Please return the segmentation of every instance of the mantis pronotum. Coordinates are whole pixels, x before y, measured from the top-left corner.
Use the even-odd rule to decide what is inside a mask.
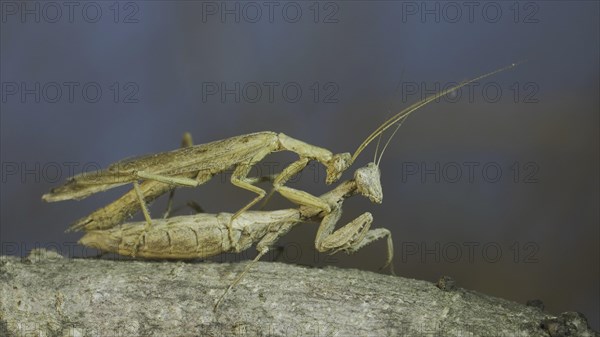
[[[104,170],[77,175],[69,179],[66,184],[54,189],[42,197],[46,201],[55,201],[84,198],[94,193],[132,182],[135,188],[114,202],[75,223],[69,230],[89,230],[110,228],[120,223],[141,207],[149,226],[152,220],[144,204],[171,190],[175,186],[198,186],[208,181],[215,175],[231,167],[235,167],[231,180],[234,185],[253,192],[259,195],[231,217],[231,222],[267,195],[264,190],[254,185],[255,179],[247,177],[252,165],[260,161],[271,152],[287,150],[299,153],[300,159],[288,166],[277,176],[273,179],[274,190],[296,204],[315,207],[325,211],[330,211],[329,205],[322,200],[306,192],[284,186],[289,179],[304,168],[312,158],[325,165],[327,172],[326,183],[330,184],[338,180],[342,174],[368,145],[390,127],[425,105],[470,83],[480,80],[516,66],[512,64],[505,67],[461,83],[439,93],[426,98],[406,108],[389,119],[368,136],[357,149],[352,156],[348,153],[334,154],[325,149],[311,145],[284,135],[271,132],[261,132],[234,137],[210,143],[186,147],[178,150],[154,154],[115,163]],[[138,184],[137,180],[144,180],[143,184]],[[229,234],[233,234],[231,224]]]

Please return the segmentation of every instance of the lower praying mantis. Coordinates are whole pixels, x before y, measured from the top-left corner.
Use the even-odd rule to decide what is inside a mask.
[[[387,260],[383,268],[390,266],[393,274],[393,246],[391,232],[386,228],[370,229],[373,219],[372,213],[366,212],[339,229],[333,231],[342,214],[342,205],[345,199],[357,194],[363,195],[375,203],[381,204],[383,197],[378,164],[370,163],[356,171],[353,179],[344,182],[319,198],[330,206],[331,211],[327,212],[312,206],[301,206],[297,208],[269,211],[247,211],[232,221],[233,214],[229,213],[209,214],[201,213],[193,215],[154,220],[152,227],[148,230],[144,221],[125,224],[105,230],[93,230],[88,232],[80,239],[79,243],[102,251],[137,257],[169,259],[188,259],[205,258],[224,253],[240,253],[255,244],[259,254],[235,279],[215,304],[215,310],[228,291],[239,283],[248,270],[275,244],[278,239],[287,233],[297,224],[308,221],[321,221],[315,240],[315,248],[320,252],[334,253],[341,251],[351,253],[376,240],[387,237]],[[229,223],[233,230],[233,235],[229,236]]]
[[[171,190],[175,186],[197,186],[206,182],[216,174],[232,166],[236,167],[230,181],[235,185],[259,195],[253,200],[235,213],[231,218],[231,222],[267,195],[264,190],[254,185],[257,180],[247,177],[251,167],[271,152],[289,150],[300,154],[300,159],[287,167],[273,179],[274,190],[296,204],[316,207],[325,211],[330,211],[329,205],[322,200],[306,192],[283,186],[291,177],[302,170],[312,158],[326,165],[327,174],[326,183],[330,184],[338,180],[341,175],[356,159],[366,146],[390,127],[425,105],[470,83],[480,80],[516,66],[512,64],[508,66],[461,83],[422,100],[401,111],[386,121],[365,139],[352,156],[348,153],[333,154],[328,150],[311,145],[281,134],[270,132],[261,132],[194,146],[188,146],[182,149],[145,156],[115,163],[105,170],[74,176],[64,185],[43,196],[45,201],[55,201],[84,198],[94,193],[131,182],[134,182],[134,189],[107,206],[76,222],[69,230],[89,230],[110,228],[122,222],[131,214],[141,208],[149,228],[152,221],[146,207],[146,203]],[[229,234],[233,235],[233,224],[229,228]],[[143,184],[137,184],[139,179],[144,180]],[[229,147],[234,150],[231,156]]]

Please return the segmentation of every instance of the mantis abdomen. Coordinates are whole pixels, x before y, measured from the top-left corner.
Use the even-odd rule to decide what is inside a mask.
[[[122,255],[149,258],[172,259],[188,259],[205,258],[228,252],[237,253],[247,249],[269,235],[269,232],[277,233],[277,236],[281,235],[281,228],[301,222],[300,212],[296,209],[286,209],[274,211],[247,211],[232,221],[233,231],[232,242],[228,236],[228,225],[233,214],[229,213],[207,214],[203,213],[190,216],[179,216],[166,219],[154,219],[151,229],[147,230],[145,221],[129,223],[106,230],[96,230],[88,232],[80,239],[79,243],[105,252],[116,253]]]

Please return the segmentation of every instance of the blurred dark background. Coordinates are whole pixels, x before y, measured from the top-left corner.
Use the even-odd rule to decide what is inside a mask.
[[[184,130],[192,133],[196,144],[262,130],[277,131],[337,152],[353,152],[366,136],[389,116],[432,92],[514,62],[527,61],[516,68],[494,76],[418,111],[402,126],[381,163],[384,199],[382,206],[357,198],[347,201],[342,224],[369,210],[375,217],[374,227],[388,227],[394,234],[396,271],[400,276],[435,281],[444,274],[455,278],[460,286],[523,303],[531,299],[542,299],[548,312],[583,311],[595,329],[599,328],[599,88],[599,3],[594,1],[508,2],[402,2],[382,1],[320,2],[208,2],[194,1],[78,2],[2,1],[1,45],[1,238],[3,254],[22,255],[34,247],[50,247],[72,256],[92,255],[75,244],[81,233],[62,233],[70,223],[116,198],[130,187],[111,190],[78,202],[42,203],[41,195],[64,182],[71,173],[101,167],[129,156],[177,148]],[[352,256],[315,254],[313,247],[316,224],[301,225],[281,241],[284,251],[279,260],[301,264],[377,270],[385,259],[385,244],[379,241]],[[236,211],[254,196],[231,186],[225,173],[200,188],[179,191],[175,202],[178,206],[193,198],[209,212]],[[317,194],[326,191],[322,166],[313,165],[289,185]],[[260,171],[273,164],[278,171],[296,157],[286,153],[266,157]],[[354,169],[372,160],[373,145],[362,154]],[[290,203],[275,196],[268,209],[292,207]],[[167,201],[163,197],[152,206],[154,216],[161,215]],[[214,260],[249,258],[253,252],[240,256],[219,257]]]

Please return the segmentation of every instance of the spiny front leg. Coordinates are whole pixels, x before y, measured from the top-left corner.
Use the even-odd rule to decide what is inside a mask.
[[[367,211],[346,225],[335,231],[333,231],[341,215],[341,207],[338,207],[331,213],[324,217],[319,228],[315,242],[316,249],[320,252],[327,252],[332,254],[341,251],[352,253],[373,242],[387,236],[388,254],[386,262],[381,268],[391,266],[391,271],[394,275],[392,263],[393,251],[393,245],[391,232],[384,228],[369,230],[373,220],[373,215]]]
[[[300,159],[286,167],[274,180],[274,190],[281,194],[285,198],[299,205],[315,207],[328,213],[330,213],[331,209],[329,205],[318,197],[312,195],[306,192],[288,187],[283,185],[296,174],[303,170],[311,159],[305,158],[300,158]]]
[[[298,154],[302,158],[309,158],[317,160],[326,167],[327,172],[326,183],[330,184],[338,180],[344,171],[351,165],[353,161],[350,153],[332,154],[332,152],[326,149],[312,145],[288,136],[280,132],[277,136],[281,149],[289,150]]]

